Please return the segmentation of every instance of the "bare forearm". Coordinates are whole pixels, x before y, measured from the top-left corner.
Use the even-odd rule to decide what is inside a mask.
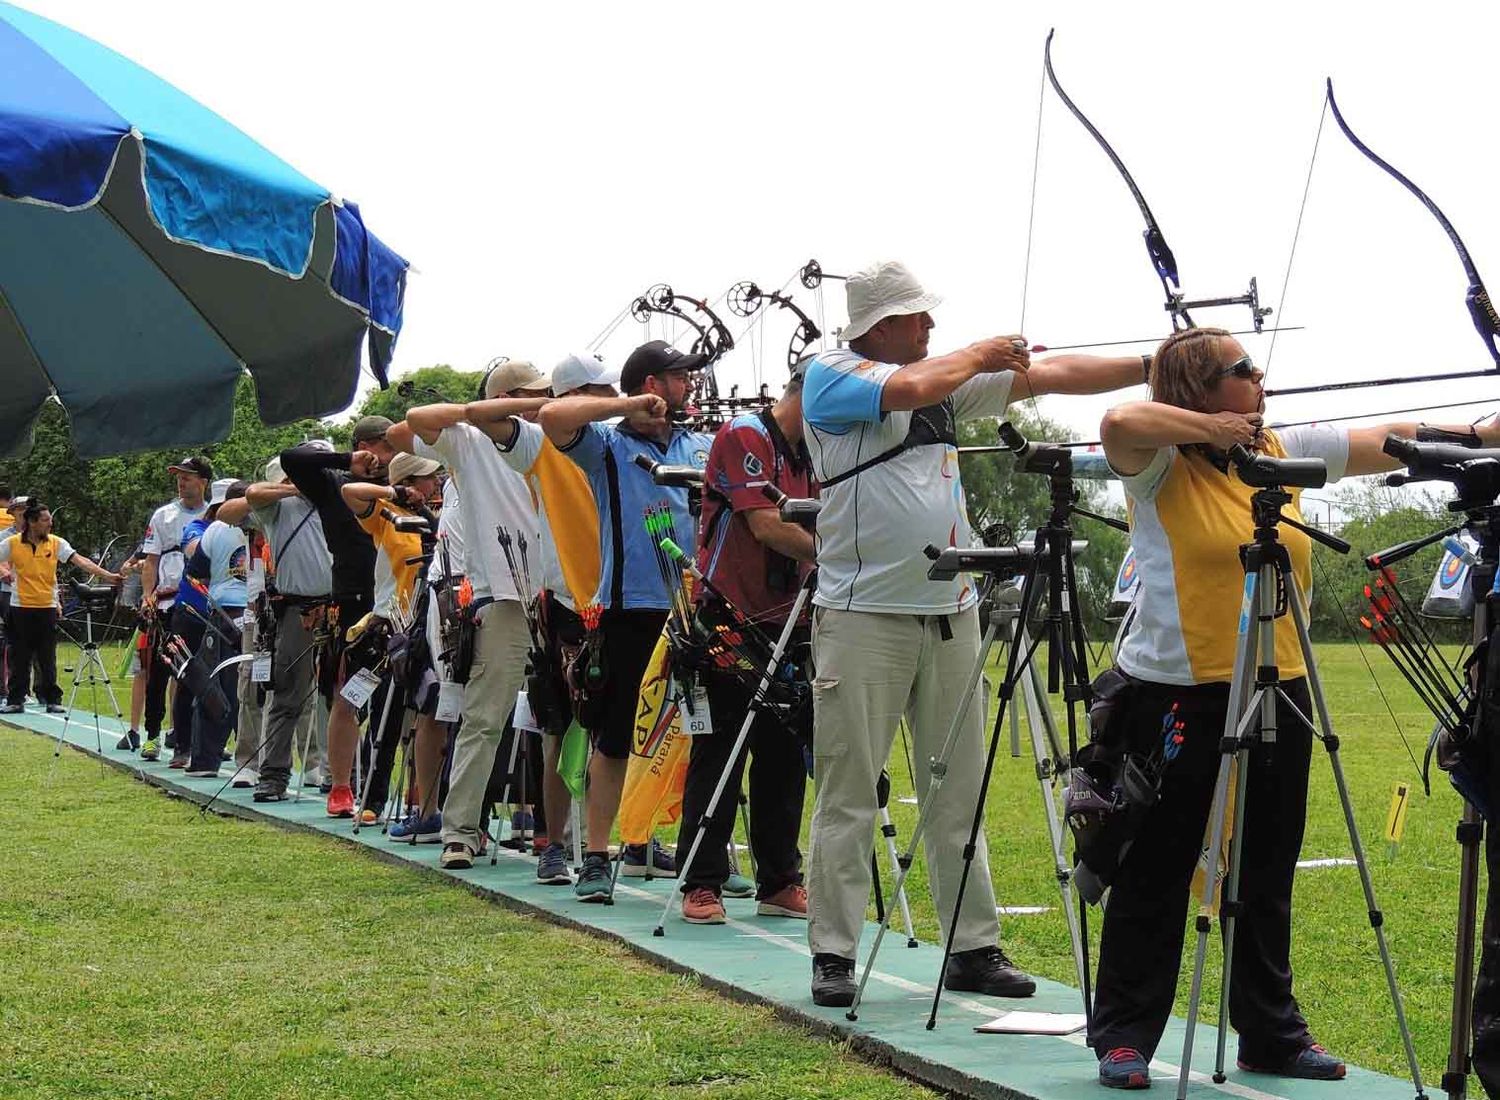
[[[800,561],[811,562],[816,560],[816,546],[813,534],[804,527],[782,520],[775,509],[757,508],[741,512],[756,540],[773,551]]]
[[[406,414],[405,423],[429,445],[435,442],[438,435],[445,429],[464,421],[466,417],[466,406],[462,404],[448,403],[421,406],[410,409]]]
[[[982,371],[983,358],[971,348],[965,348],[947,355],[907,365],[889,377],[882,388],[881,411],[899,411],[921,408],[942,401],[961,385]]]
[[[299,492],[295,485],[288,482],[274,483],[263,482],[251,484],[247,489],[245,498],[251,508],[261,508],[268,507],[280,500],[296,496]]]
[[[1107,392],[1143,383],[1146,377],[1141,356],[1112,357],[1072,354],[1065,354],[1052,357],[1034,364],[1028,373],[1029,391],[1035,394],[1093,394]]]
[[[1101,422],[1101,437],[1107,449],[1155,450],[1165,446],[1212,442],[1214,419],[1207,414],[1160,402],[1140,401],[1118,405],[1108,411]]]
[[[568,442],[586,425],[592,422],[628,415],[632,407],[630,398],[618,397],[579,397],[551,403],[542,408],[538,415],[538,421],[547,435],[556,444]]]
[[[148,595],[154,594],[157,587],[158,577],[158,567],[159,555],[149,553],[144,559],[141,567],[142,585],[142,592]]]
[[[509,445],[516,434],[516,418],[532,413],[538,413],[553,399],[547,398],[498,398],[470,403],[467,407],[467,420],[493,440],[503,445]]]
[[[1383,424],[1353,429],[1348,432],[1349,448],[1346,476],[1352,476],[1391,471],[1402,468],[1402,463],[1383,452],[1382,448],[1388,434],[1412,440],[1423,425],[1418,422],[1389,422]],[[1472,431],[1477,434],[1481,445],[1488,448],[1500,446],[1500,424],[1491,421],[1481,425],[1457,424],[1427,425],[1465,437]]]

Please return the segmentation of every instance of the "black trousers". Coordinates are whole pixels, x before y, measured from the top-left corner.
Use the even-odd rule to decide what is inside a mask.
[[[811,708],[807,708],[805,729],[794,734],[773,713],[757,713],[745,746],[751,755],[749,791],[750,842],[756,863],[758,897],[766,898],[802,880],[802,861],[798,843],[807,776],[803,752],[804,739],[811,740]],[[733,675],[707,671],[700,673],[708,693],[713,733],[692,738],[683,798],[683,815],[679,838],[679,861],[684,860],[724,768],[731,765],[731,752],[754,692],[754,686]],[[733,761],[729,779],[681,887],[684,892],[705,886],[718,894],[730,874],[727,846],[731,837],[745,768],[745,750]]]
[[[202,705],[179,685],[178,700],[188,695],[191,726],[175,726],[179,731],[190,729],[192,734],[184,750],[181,740],[177,752],[187,751],[189,757],[188,770],[218,771],[226,745],[237,724],[239,708],[238,701],[239,666],[229,666],[216,678],[228,704],[225,711],[218,719],[210,716]],[[202,642],[207,629],[200,621],[183,612],[197,628],[197,643],[193,646],[195,653]],[[243,615],[243,608],[226,608],[225,613],[236,622]],[[227,642],[221,642],[218,652],[220,660],[239,649],[229,650]],[[179,709],[174,704],[174,714]]]
[[[191,757],[192,741],[196,698],[185,682],[178,682],[172,705],[172,726],[175,737],[174,757]],[[171,609],[170,625],[172,633],[182,640],[190,654],[196,654],[202,644],[205,627],[203,619],[180,603]],[[148,710],[148,736],[151,729]]]
[[[398,748],[405,729],[406,707],[407,703],[405,690],[393,684],[392,678],[388,673],[373,694],[368,704],[367,732],[361,740],[361,769],[368,775],[373,762],[373,773],[369,787],[369,794],[362,807],[382,813],[389,798],[390,782]],[[387,694],[392,695],[389,712],[385,712]],[[382,713],[386,713],[384,728],[379,727]]]
[[[1105,908],[1089,1043],[1100,1056],[1116,1047],[1132,1047],[1152,1058],[1172,1009],[1182,954],[1191,878],[1203,845],[1220,756],[1218,748],[1229,698],[1227,683],[1187,687],[1143,683],[1130,701],[1127,734],[1135,752],[1150,753],[1162,746],[1164,725],[1175,703],[1184,739],[1178,756],[1165,765],[1159,801],[1148,814],[1121,867]],[[1293,993],[1289,956],[1292,882],[1304,832],[1312,734],[1280,701],[1275,746],[1255,745],[1248,768],[1239,896],[1243,906],[1237,922],[1229,1013],[1243,1059],[1262,1064],[1279,1061],[1312,1042]],[[1286,692],[1304,714],[1312,715],[1306,680],[1286,681]]]
[[[148,645],[143,656],[146,666],[147,682],[144,706],[144,724],[148,741],[159,736],[167,710],[166,701],[171,675],[165,663],[160,659],[156,645]],[[170,609],[165,614],[172,615],[176,609]]]
[[[35,688],[38,699],[47,704],[61,704],[63,696],[56,675],[57,613],[54,608],[31,608],[12,606],[9,615],[10,638],[8,700],[11,705],[22,704],[31,686],[32,663],[36,663],[38,676]]]

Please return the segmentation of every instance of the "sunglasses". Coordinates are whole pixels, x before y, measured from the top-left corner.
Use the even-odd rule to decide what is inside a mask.
[[[1231,376],[1243,380],[1252,380],[1258,370],[1250,356],[1246,355],[1226,367],[1220,368],[1213,376],[1215,381]]]

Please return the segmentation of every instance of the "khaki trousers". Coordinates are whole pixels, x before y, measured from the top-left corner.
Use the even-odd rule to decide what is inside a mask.
[[[479,825],[487,786],[505,726],[523,684],[529,639],[524,615],[519,601],[505,600],[489,604],[480,609],[471,675],[464,689],[463,720],[454,746],[448,795],[443,805],[443,844],[462,843],[477,853],[481,835]]]
[[[924,842],[930,887],[946,937],[982,776],[985,709],[982,684],[970,701],[936,804],[926,807],[930,774],[925,763],[939,756],[981,644],[976,610],[946,617],[953,637],[943,640],[940,617],[817,609],[814,621],[814,780],[816,789],[807,877],[809,896],[809,944],[811,951],[855,959],[871,888],[870,860],[878,808],[876,790],[879,773],[889,758],[900,717],[908,717],[917,769],[917,798],[928,814]],[[980,836],[952,948],[955,952],[996,945],[999,932],[985,840]]]

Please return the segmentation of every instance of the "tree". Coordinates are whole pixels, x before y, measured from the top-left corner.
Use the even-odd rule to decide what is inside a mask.
[[[446,365],[437,365],[412,371],[394,380],[389,388],[370,392],[359,408],[357,416],[382,415],[394,421],[401,421],[411,407],[433,403],[441,399],[449,402],[466,403],[475,399],[483,372],[463,372]],[[407,383],[411,384],[411,396],[403,396],[399,391]]]
[[[1047,519],[1051,509],[1049,478],[1019,471],[1012,455],[998,454],[962,454],[960,466],[972,527],[1004,542],[1021,537]],[[1128,536],[1098,521],[1077,517],[1074,521],[1075,539],[1089,543],[1074,561],[1086,629],[1096,638],[1110,633],[1104,617],[1111,595],[1115,574],[1128,544]],[[1007,411],[1007,418],[1028,440],[1070,441],[1076,438],[1067,428],[1018,405]],[[1080,478],[1075,483],[1080,507],[1119,518],[1120,508],[1110,504],[1100,483]],[[991,445],[997,442],[994,421],[980,420],[959,424],[957,435],[960,446]]]
[[[17,492],[39,497],[55,511],[58,532],[90,556],[99,553],[115,535],[123,536],[117,545],[122,552],[141,539],[151,512],[173,494],[173,480],[166,467],[196,449],[157,450],[88,461],[77,456],[66,414],[59,404],[48,402],[38,419],[32,449],[26,457],[0,462],[0,481]],[[306,438],[329,435],[330,425],[311,419],[268,428],[259,418],[253,379],[248,374],[242,378],[235,393],[233,428],[224,441],[197,449],[212,460],[217,475],[257,480],[263,476],[264,464],[279,451]]]

